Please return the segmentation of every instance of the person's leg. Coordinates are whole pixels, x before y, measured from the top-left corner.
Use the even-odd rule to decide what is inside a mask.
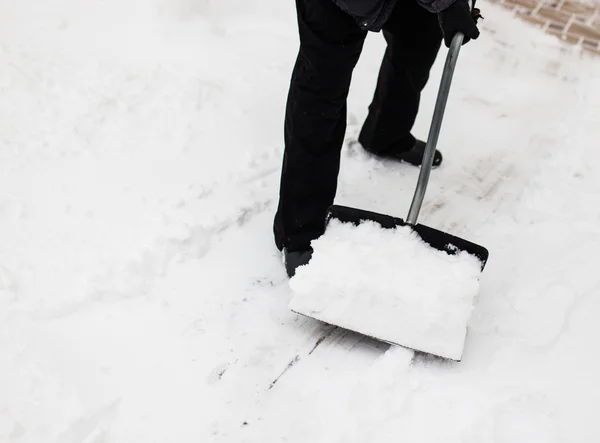
[[[288,96],[285,119],[285,150],[282,167],[278,208],[274,223],[275,243],[280,250],[285,247],[287,251],[299,251],[309,249],[311,241],[323,233],[327,208],[332,204],[336,193],[341,151],[346,128],[346,102],[353,71],[360,55],[366,35],[351,17],[338,8],[331,0],[296,0],[300,40],[300,49],[293,72]]]
[[[398,3],[382,31],[387,42],[387,48],[381,64],[376,90],[366,119],[359,135],[359,142],[366,150],[376,154],[387,155],[404,153],[414,148],[416,140],[411,133],[419,107],[421,93],[429,78],[429,72],[436,59],[443,37],[436,15],[425,10],[414,0],[403,0]]]

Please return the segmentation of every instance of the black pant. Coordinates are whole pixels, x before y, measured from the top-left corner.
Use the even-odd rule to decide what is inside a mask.
[[[367,33],[361,30],[352,17],[341,10],[330,0],[296,0],[300,42],[300,49],[292,75],[286,110],[284,132],[285,146],[280,185],[279,204],[274,224],[275,241],[279,249],[298,250],[307,249],[311,241],[323,233],[327,208],[333,203],[336,192],[341,150],[346,129],[347,106],[346,102],[353,71],[361,53]],[[417,114],[421,92],[428,80],[430,71],[441,45],[442,35],[436,16],[419,6],[415,0],[400,0],[382,31],[387,43],[373,99],[358,140],[364,148],[377,154],[390,150],[406,151],[413,147],[415,140],[410,132]]]

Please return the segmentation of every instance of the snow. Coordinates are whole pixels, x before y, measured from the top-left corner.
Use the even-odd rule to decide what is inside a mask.
[[[426,244],[410,226],[397,226],[393,229],[385,229],[373,221],[363,221],[358,226],[333,219],[329,224],[326,233],[312,243],[314,254],[309,264],[299,267],[290,284],[294,294],[289,307],[293,311],[385,341],[450,359],[461,360],[467,326],[479,288],[479,279],[482,265],[479,259],[464,250],[452,255],[435,249]]]
[[[454,443],[575,442],[600,441],[597,339],[600,334],[600,280],[597,256],[600,245],[599,117],[600,64],[490,4],[483,4],[482,36],[461,50],[439,144],[445,164],[433,172],[420,218],[422,223],[486,246],[491,256],[481,277],[478,301],[472,313],[462,362],[453,363],[408,351],[290,312],[292,292],[271,234],[282,156],[282,124],[287,88],[298,44],[293,2],[263,1],[137,0],[0,0],[0,443],[226,442],[386,442],[393,440]],[[354,76],[348,106],[349,122],[336,203],[404,217],[419,170],[372,157],[353,144],[370,100],[384,46],[382,35],[370,35]],[[439,57],[424,95],[415,133],[423,138],[427,133],[444,58]]]

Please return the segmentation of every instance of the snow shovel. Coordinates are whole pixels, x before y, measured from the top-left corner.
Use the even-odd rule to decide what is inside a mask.
[[[384,232],[397,227],[409,228],[434,250],[446,252],[450,257],[464,252],[479,259],[474,261],[476,273],[482,272],[488,259],[488,250],[479,245],[430,227],[416,223],[427,187],[443,116],[457,59],[464,37],[461,33],[457,33],[452,42],[446,60],[418,181],[410,209],[406,220],[392,216],[334,204],[328,209],[326,234],[333,221],[356,226],[369,222],[373,222],[382,228]],[[461,361],[466,331],[466,317],[459,328],[454,327],[449,335],[453,335],[452,346],[445,346],[439,342],[444,340],[444,333],[440,328],[437,332],[438,337],[430,339],[425,337],[426,333],[403,329],[403,323],[410,323],[412,314],[377,311],[377,314],[369,311],[369,304],[362,299],[377,296],[366,291],[356,294],[352,303],[363,306],[362,313],[358,312],[349,313],[347,301],[342,308],[337,307],[334,314],[327,313],[323,306],[315,307],[320,304],[319,294],[320,290],[317,286],[312,299],[295,296],[290,304],[292,311],[309,317],[372,337],[378,340],[455,361]],[[337,278],[336,282],[343,282],[343,278],[327,275],[326,279]],[[380,318],[365,318],[371,315],[377,315]],[[419,324],[413,324],[414,328],[419,330]],[[371,300],[371,305],[379,302]],[[360,267],[355,272],[362,272]],[[394,273],[392,268],[388,274]],[[326,281],[325,287],[331,282]],[[386,322],[393,324],[381,325]],[[399,329],[391,333],[394,328]],[[302,285],[301,281],[296,286]]]

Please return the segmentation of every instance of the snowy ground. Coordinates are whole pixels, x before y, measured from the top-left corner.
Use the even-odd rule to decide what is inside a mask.
[[[439,146],[445,155],[445,165],[433,174],[420,221],[486,246],[491,253],[470,327],[462,364],[450,364],[387,345],[295,315],[288,308],[290,288],[270,233],[277,198],[284,104],[297,46],[293,1],[153,0],[0,0],[0,443],[216,442],[392,442],[599,442],[600,361],[595,352],[600,334],[600,278],[596,253],[600,246],[600,112],[600,62],[572,55],[554,39],[511,19],[506,11],[485,3],[481,38],[461,52]],[[349,103],[348,144],[345,148],[337,203],[405,216],[419,171],[370,157],[352,143],[369,104],[383,46],[381,35],[370,35],[355,75]],[[424,98],[415,134],[426,136],[443,60],[440,56]]]

